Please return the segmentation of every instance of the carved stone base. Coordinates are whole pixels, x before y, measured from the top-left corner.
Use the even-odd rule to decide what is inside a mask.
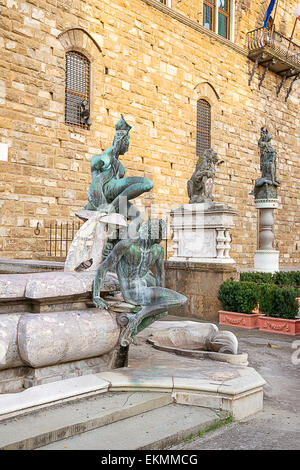
[[[278,206],[278,199],[257,199],[255,202],[256,207],[259,211],[259,232],[258,249],[255,253],[254,266],[255,271],[262,272],[269,272],[273,273],[279,270],[279,251],[274,250],[274,234],[273,230],[274,222],[274,211]]]
[[[207,263],[223,263],[228,264],[236,262],[229,255],[231,242],[230,229],[233,225],[233,218],[236,213],[232,208],[224,205],[210,202],[210,203],[187,204],[179,207],[171,212],[172,220],[174,254],[169,261],[179,261],[183,262],[187,261]]]
[[[254,265],[254,270],[258,272],[268,272],[273,273],[279,271],[279,251],[273,250],[258,250],[255,252]]]

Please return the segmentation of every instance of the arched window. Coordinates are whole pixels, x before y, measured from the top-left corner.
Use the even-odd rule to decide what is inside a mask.
[[[75,51],[71,51],[66,53],[66,77],[65,100],[65,122],[66,124],[78,126],[85,129],[88,129],[91,123],[89,118],[90,110],[90,62],[85,56]]]
[[[201,156],[205,150],[211,147],[211,107],[209,103],[203,99],[197,100],[197,122],[196,145],[196,152],[197,156]]]

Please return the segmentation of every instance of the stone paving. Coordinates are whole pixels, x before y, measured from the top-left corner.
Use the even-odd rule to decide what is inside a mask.
[[[253,416],[206,434],[202,437],[175,447],[173,449],[192,450],[223,450],[254,449],[287,450],[300,449],[300,405],[299,401],[300,391],[300,352],[297,356],[297,350],[293,346],[293,342],[298,341],[298,347],[300,351],[300,336],[292,337],[284,335],[267,333],[256,330],[245,330],[225,326],[219,328],[230,330],[237,335],[241,351],[249,354],[249,366],[254,368],[267,382],[264,388],[264,411]],[[168,320],[175,319],[175,317],[168,317]]]

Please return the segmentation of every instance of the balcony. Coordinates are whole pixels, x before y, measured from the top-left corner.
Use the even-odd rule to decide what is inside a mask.
[[[258,65],[260,65],[265,69],[259,83],[259,89],[264,79],[267,71],[270,70],[282,77],[281,83],[277,90],[277,95],[279,94],[280,90],[286,79],[294,77],[293,83],[295,81],[300,73],[300,47],[295,43],[278,32],[274,29],[268,29],[258,28],[258,29],[248,32],[247,36],[248,48],[248,58],[254,61],[254,65],[249,82],[249,86]]]

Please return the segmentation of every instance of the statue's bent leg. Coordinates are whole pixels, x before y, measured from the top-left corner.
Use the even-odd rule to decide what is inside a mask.
[[[155,314],[154,314],[143,319],[137,328],[137,333],[141,332],[143,330],[150,325],[156,321],[168,315],[168,314],[167,310],[166,312]],[[131,337],[134,337],[135,335],[136,334],[132,333]]]
[[[120,179],[114,179],[109,182],[106,186],[104,190],[105,196],[112,206],[116,209],[119,205],[121,197],[125,197],[129,200],[133,199],[139,196],[145,192],[150,191],[153,187],[153,183],[150,179],[142,177],[128,177]]]
[[[143,298],[139,300],[143,307],[139,312],[131,317],[128,325],[122,333],[121,338],[121,345],[126,347],[130,342],[130,337],[135,335],[143,328],[138,328],[143,321],[144,328],[157,319],[158,314],[162,314],[170,311],[182,306],[187,302],[187,298],[183,295],[172,290],[160,287],[148,287],[144,289]]]

